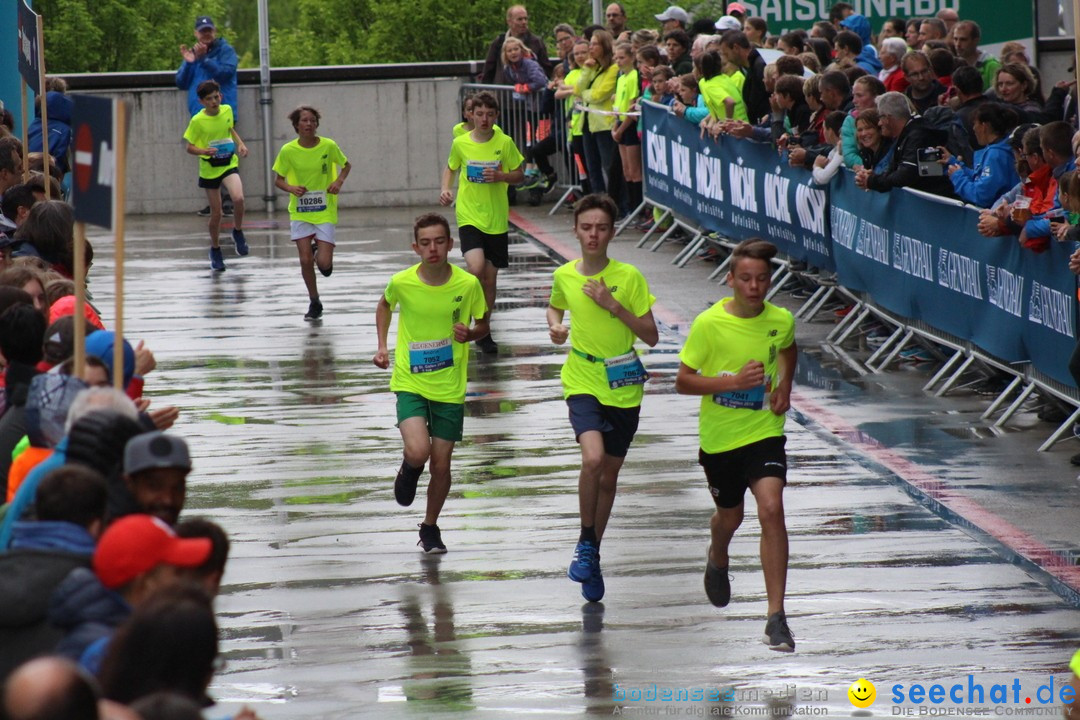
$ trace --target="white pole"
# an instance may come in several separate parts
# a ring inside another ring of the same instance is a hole
[[[264,198],[267,213],[274,213],[276,205],[274,178],[272,168],[274,156],[272,130],[270,68],[269,26],[268,19],[267,0],[258,0],[259,49],[260,61],[260,92],[259,101],[261,108],[264,154],[265,189]]]
[[[605,25],[605,7],[601,4],[601,0],[592,0],[593,19],[593,23],[599,25]]]

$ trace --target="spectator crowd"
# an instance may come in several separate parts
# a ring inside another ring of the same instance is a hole
[[[84,269],[76,268],[73,208],[61,199],[66,143],[49,142],[49,150],[58,154],[45,161],[38,132],[36,152],[26,152],[31,172],[23,174],[24,147],[5,124],[0,132],[0,385],[0,636],[0,717],[11,720],[55,720],[202,718],[202,709],[213,703],[206,691],[219,665],[219,633],[212,604],[223,574],[230,544],[223,529],[206,519],[182,517],[191,458],[184,439],[167,431],[180,414],[175,407],[152,408],[142,389],[157,361],[142,341],[133,345],[107,329],[87,287],[93,248],[84,240]],[[84,362],[74,363],[77,286],[86,290]],[[45,97],[50,107],[63,104],[65,87],[55,82]],[[122,342],[123,367],[114,367],[114,346]],[[236,718],[256,717],[245,709]]]

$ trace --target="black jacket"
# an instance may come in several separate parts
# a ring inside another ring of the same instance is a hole
[[[748,115],[752,124],[760,122],[762,118],[770,113],[769,94],[764,82],[764,72],[766,63],[756,48],[752,48],[748,57],[749,65],[745,70],[745,79],[743,87],[743,99],[746,106]]]
[[[955,197],[952,184],[947,174],[925,177],[918,173],[918,149],[945,145],[946,134],[930,127],[922,117],[916,116],[910,119],[897,139],[893,157],[887,173],[870,175],[867,187],[875,191],[886,192],[895,188],[908,187],[946,197]]]
[[[35,657],[51,653],[65,633],[47,621],[47,610],[50,598],[56,587],[76,568],[89,568],[90,556],[54,550],[16,549],[0,554],[0,649],[0,683],[20,664]]]

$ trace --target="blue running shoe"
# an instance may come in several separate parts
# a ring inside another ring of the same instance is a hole
[[[605,586],[599,561],[599,556],[597,555],[592,574],[582,585],[581,591],[584,598],[590,602],[599,602],[604,597],[605,591]]]
[[[249,248],[242,230],[234,229],[231,232],[232,238],[234,242],[236,251],[239,256],[247,256],[249,253]]]
[[[597,546],[588,541],[580,541],[575,548],[574,558],[568,568],[567,575],[572,581],[583,583],[587,581],[592,577],[595,567],[598,567],[599,558]]]
[[[223,271],[226,269],[220,247],[211,247],[209,253],[210,265],[212,270],[219,271]]]

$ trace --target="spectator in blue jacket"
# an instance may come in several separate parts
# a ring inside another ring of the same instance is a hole
[[[195,22],[195,34],[197,41],[190,49],[185,45],[179,46],[183,61],[177,72],[175,82],[178,88],[188,91],[188,104],[190,116],[195,116],[202,108],[197,93],[198,85],[207,80],[215,80],[220,86],[224,104],[229,105],[233,109],[234,120],[239,117],[237,102],[237,72],[238,60],[236,52],[226,40],[217,36],[216,27],[210,16],[199,16]]]
[[[978,106],[973,115],[973,126],[976,139],[983,147],[974,153],[974,167],[967,167],[961,158],[952,156],[944,147],[942,161],[946,166],[956,194],[963,201],[981,208],[987,208],[999,197],[1019,182],[1009,137],[1012,131],[1019,123],[1019,115],[1015,110],[1000,103],[989,102]]]
[[[1072,143],[1073,127],[1064,121],[1055,121],[1039,127],[1039,137],[1044,160],[1053,168],[1052,173],[1055,180],[1059,179],[1065,172],[1076,169],[1074,150]],[[1048,237],[1051,233],[1051,218],[1060,217],[1064,214],[1055,192],[1053,205],[1048,212],[1034,217],[1026,222],[1020,236],[1021,245],[1030,237]]]
[[[66,175],[70,168],[68,153],[72,137],[71,120],[74,102],[66,95],[67,85],[62,78],[49,78],[46,83],[47,89],[45,97],[48,127],[48,151],[57,167]],[[40,97],[35,106],[35,118],[28,127],[27,152],[43,152]]]

